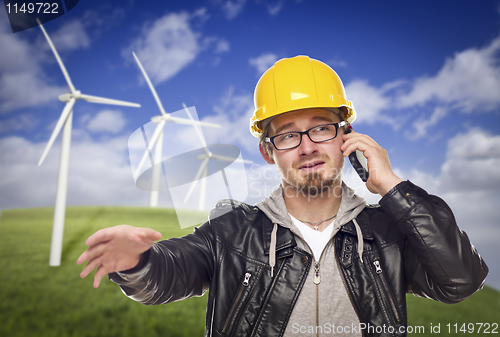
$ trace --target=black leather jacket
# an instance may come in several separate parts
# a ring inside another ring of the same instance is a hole
[[[217,212],[227,207],[236,207],[231,212],[218,217],[212,212],[211,220],[196,228],[193,234],[156,243],[141,259],[140,264],[128,273],[145,272],[145,276],[134,282],[126,281],[117,274],[110,274],[110,279],[119,284],[128,296],[146,304],[160,304],[200,295],[209,290],[206,320],[206,336],[282,336],[293,308],[311,266],[312,258],[311,254],[297,247],[293,232],[278,225],[275,276],[271,278],[268,260],[272,223],[258,208],[241,203],[233,204],[221,202],[213,212]],[[356,218],[364,237],[363,263],[358,257],[356,231],[352,222],[344,225],[334,238],[334,246],[343,281],[361,323],[365,324],[364,336],[403,336],[407,320],[405,294],[409,292],[447,303],[459,302],[481,288],[488,271],[487,266],[470,243],[466,234],[458,229],[452,212],[445,202],[409,182],[402,182],[382,198],[379,205],[366,207]],[[367,333],[369,327],[395,327],[383,331],[395,333]]]

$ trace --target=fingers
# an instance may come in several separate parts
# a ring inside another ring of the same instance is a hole
[[[94,268],[99,268],[102,264],[101,258],[99,257],[94,259],[89,261],[89,262],[85,267],[80,274],[81,279],[82,278],[85,278],[87,275],[91,273]]]
[[[143,239],[146,241],[156,241],[160,240],[162,236],[161,233],[160,233],[149,228],[144,228],[142,229],[143,233]]]
[[[98,243],[107,241],[111,239],[115,230],[115,227],[114,227],[102,229],[92,235],[86,240],[85,244],[90,247],[91,246],[98,244]]]
[[[104,249],[104,244],[106,243],[100,243],[98,244],[90,247],[83,253],[81,255],[78,259],[76,263],[79,265],[86,261],[90,261],[97,257],[101,255]]]
[[[356,150],[360,150],[368,159],[369,155],[364,153],[372,147],[377,149],[382,147],[370,137],[353,131],[348,134],[342,135],[344,142],[340,148],[343,152],[344,157],[348,157],[350,154]]]
[[[90,261],[88,263],[82,271],[80,275],[81,278],[85,278],[94,268],[97,268],[103,264],[102,259],[103,254],[106,248],[104,244],[100,244],[96,246],[91,247],[84,252],[77,261],[77,264],[80,264],[86,261]]]
[[[83,262],[87,260],[86,256],[87,250],[83,252],[77,260],[76,263],[79,265],[83,263]]]
[[[97,289],[100,283],[100,282],[105,275],[108,274],[104,266],[100,266],[96,272],[94,279],[93,287]]]
[[[343,152],[343,156],[348,156],[356,150],[361,150],[368,161],[368,169],[370,173],[366,185],[370,192],[382,195],[383,196],[402,180],[393,172],[387,151],[371,138],[366,135],[354,132],[342,136],[344,142],[340,148]]]
[[[90,247],[101,243],[109,241],[118,235],[127,232],[133,232],[133,230],[137,230],[141,231],[142,236],[145,241],[156,241],[161,239],[161,233],[160,233],[149,228],[135,228],[131,226],[125,225],[121,225],[113,227],[102,229],[98,231],[92,235],[86,240],[85,244]]]
[[[148,228],[138,228],[126,225],[122,225],[109,228],[101,229],[89,237],[85,243],[90,247],[81,254],[76,263],[80,265],[85,261],[89,261],[80,274],[80,278],[85,278],[96,268],[93,286],[97,289],[102,278],[108,273],[118,270],[124,270],[129,269],[138,264],[140,254],[150,248],[156,241],[161,239],[161,233]]]

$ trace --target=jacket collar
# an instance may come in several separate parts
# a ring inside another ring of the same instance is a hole
[[[369,227],[369,220],[366,211],[362,211],[357,217],[356,219],[360,227],[363,234],[363,239],[369,240],[373,240],[374,238],[373,231],[371,227],[370,225]],[[344,232],[352,235],[357,236],[357,234],[355,226],[352,220],[351,221],[347,223],[340,228],[340,232]]]
[[[293,233],[288,229],[282,226],[278,226],[276,249],[278,258],[281,258],[293,254],[293,248],[297,245]],[[262,224],[263,246],[264,252],[267,256],[269,254],[272,228],[273,230],[273,222],[264,214],[262,214]],[[362,211],[357,217],[357,221],[363,234],[363,239],[368,240],[373,240],[374,238],[373,230],[369,224],[369,220],[366,211]],[[339,231],[355,236],[358,236],[353,221],[350,221],[342,226]]]
[[[284,257],[292,254],[293,248],[297,245],[293,235],[290,230],[282,226],[278,226],[277,232],[277,236],[276,249],[278,257]],[[271,235],[273,228],[273,224],[270,220],[266,215],[262,214],[262,225],[263,245],[264,253],[268,256],[270,248]]]

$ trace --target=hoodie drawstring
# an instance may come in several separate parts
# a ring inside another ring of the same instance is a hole
[[[363,262],[362,256],[363,252],[363,237],[361,229],[355,218],[354,217],[353,222],[355,226],[358,239],[358,254],[362,264]]]
[[[274,223],[273,229],[271,234],[271,238],[269,256],[269,264],[271,268],[271,277],[273,277],[274,273],[274,267],[276,263],[276,251],[277,235],[277,231],[278,227],[277,223]]]

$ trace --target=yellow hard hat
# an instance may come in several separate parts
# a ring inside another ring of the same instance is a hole
[[[344,87],[340,78],[334,70],[323,62],[304,56],[297,56],[292,58],[286,58],[279,60],[261,76],[255,88],[254,99],[255,110],[253,116],[250,120],[250,131],[256,137],[260,137],[263,131],[262,121],[283,113],[295,110],[309,108],[335,108],[346,107],[342,111],[347,122],[352,123],[357,116],[351,101],[346,100]]]

